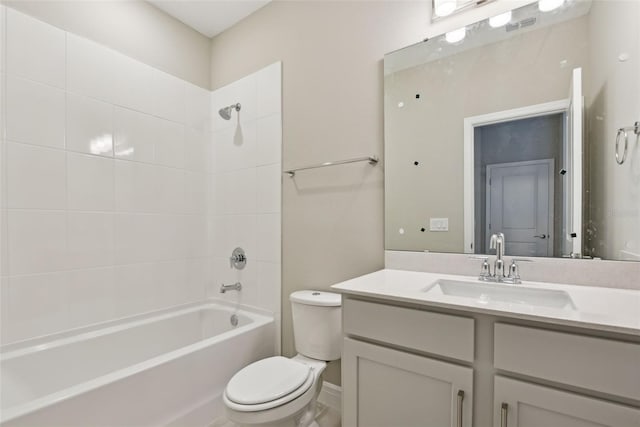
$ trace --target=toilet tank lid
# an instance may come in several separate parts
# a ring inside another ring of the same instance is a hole
[[[297,303],[316,306],[341,306],[341,295],[337,293],[311,290],[305,290],[301,291],[296,291],[290,295],[290,300]]]

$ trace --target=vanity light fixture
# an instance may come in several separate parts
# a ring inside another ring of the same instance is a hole
[[[489,19],[489,25],[493,28],[498,28],[503,26],[510,22],[512,17],[512,11],[510,11],[494,16]]]
[[[451,14],[456,10],[457,6],[457,0],[434,0],[434,12],[436,16],[441,17],[447,16]]]
[[[456,30],[451,31],[446,33],[445,36],[446,41],[453,44],[458,42],[464,39],[466,35],[466,27],[463,27]]]
[[[539,10],[543,12],[548,12],[554,10],[558,8],[564,4],[565,0],[539,0],[538,5]]]

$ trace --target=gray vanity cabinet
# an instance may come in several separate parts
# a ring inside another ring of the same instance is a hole
[[[343,298],[343,322],[344,344],[342,361],[343,423],[344,427],[535,427],[640,427],[640,340],[637,336],[601,333],[534,322],[525,322],[484,314],[404,305],[400,302],[371,300],[349,295]]]
[[[472,426],[473,400],[473,369],[470,365],[474,359],[474,319],[467,317],[450,315],[347,298],[343,302],[343,329],[345,334],[342,361],[343,383],[343,427],[468,427]],[[442,355],[447,361],[429,357],[426,354]]]
[[[605,395],[612,399],[640,401],[640,345],[630,342],[522,326],[498,322],[494,324],[494,366],[504,374],[494,376],[494,427],[536,427],[551,426],[584,427],[606,426],[615,427],[640,427],[640,409],[608,401],[587,394]],[[584,392],[572,392],[504,377],[511,374],[521,375],[541,381],[558,383],[562,386],[574,387]]]
[[[559,390],[522,381],[496,376],[494,388],[494,427],[542,427],[551,426],[574,427],[635,427],[640,426],[640,410],[638,409],[574,393]]]
[[[400,426],[407,427],[419,426],[430,427],[470,427],[472,414],[473,369],[377,345],[345,338],[342,358],[343,380],[343,395],[344,401],[343,426],[376,427]]]

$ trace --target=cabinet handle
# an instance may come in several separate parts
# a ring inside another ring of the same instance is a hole
[[[507,420],[508,404],[506,403],[502,403],[501,408],[501,422],[500,426],[503,427],[507,427]]]
[[[463,390],[459,390],[457,394],[457,427],[462,427],[463,407],[464,392]]]

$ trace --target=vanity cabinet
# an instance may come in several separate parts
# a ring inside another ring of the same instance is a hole
[[[426,426],[531,427],[640,427],[640,340],[637,336],[593,332],[584,328],[570,328],[530,321],[524,322],[494,315],[420,306],[347,295],[343,298],[343,322],[344,344],[342,361],[343,427],[422,427]]]
[[[345,338],[342,358],[343,380],[343,396],[345,403],[343,411],[343,425],[365,427],[415,426],[438,427],[470,427],[472,415],[473,369],[377,345]]]
[[[502,323],[494,323],[494,366],[504,374],[525,375],[529,378],[580,388],[586,393],[605,394],[615,399],[624,399],[640,401],[640,345],[629,342]],[[530,427],[545,426],[592,427],[604,425],[615,427],[640,427],[640,409],[615,403],[581,394],[512,379],[497,374],[494,385],[494,427]]]
[[[545,426],[580,427],[599,427],[603,426],[620,427],[636,427],[640,425],[640,410],[638,409],[574,393],[559,390],[522,381],[496,376],[494,388],[494,427],[541,427]]]
[[[470,427],[472,423],[473,385],[473,369],[468,365],[474,359],[474,320],[470,318],[388,305],[353,299],[343,299],[343,330],[345,334],[342,361],[343,383],[343,425],[364,427],[417,426],[440,427]],[[425,356],[425,353],[461,361],[456,363]]]
[[[640,401],[640,344],[603,338],[495,322],[494,329],[494,366],[501,371],[524,375],[548,381],[630,399]]]

